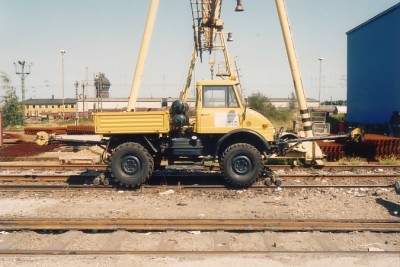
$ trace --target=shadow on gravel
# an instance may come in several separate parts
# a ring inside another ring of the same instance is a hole
[[[400,205],[383,199],[382,198],[378,198],[377,197],[376,202],[384,207],[388,210],[389,214],[393,216],[400,217]]]

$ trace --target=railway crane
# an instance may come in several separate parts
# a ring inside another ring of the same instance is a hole
[[[156,16],[159,0],[151,0],[150,6],[131,90],[127,112],[102,112],[94,114],[95,132],[103,136],[111,176],[123,185],[137,187],[146,181],[155,171],[165,168],[172,168],[180,164],[202,165],[206,160],[219,165],[228,186],[235,188],[245,188],[250,186],[259,178],[266,177],[272,182],[280,184],[268,167],[268,160],[277,157],[302,158],[307,164],[321,164],[323,155],[315,141],[323,139],[352,138],[360,136],[358,131],[345,135],[330,137],[312,137],[311,124],[290,32],[284,1],[276,0],[276,4],[284,37],[304,127],[305,138],[292,133],[276,132],[271,122],[259,113],[247,107],[241,94],[240,85],[232,71],[229,57],[226,47],[221,16],[222,0],[189,0],[192,11],[194,39],[194,48],[185,87],[181,92],[179,100],[172,103],[171,107],[150,111],[141,112],[133,110],[140,86],[140,80]],[[194,118],[188,118],[189,107],[186,100],[192,77],[192,72],[197,58],[202,59],[203,53],[220,50],[224,53],[226,69],[222,79],[200,80],[196,82],[196,104]],[[243,7],[240,0],[237,1],[237,11],[242,11]]]

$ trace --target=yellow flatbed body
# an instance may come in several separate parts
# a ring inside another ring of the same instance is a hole
[[[151,133],[159,134],[168,133],[170,130],[170,116],[168,110],[164,110],[162,111],[152,111],[130,112],[101,112],[93,114],[94,118],[95,130],[96,133],[105,135],[110,134],[153,134]]]

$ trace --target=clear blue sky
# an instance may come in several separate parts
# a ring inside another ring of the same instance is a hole
[[[61,98],[61,49],[66,50],[65,58],[65,97],[75,97],[74,83],[85,79],[86,68],[91,85],[94,73],[103,72],[112,84],[109,93],[113,97],[128,97],[150,0],[0,0],[0,70],[10,75],[20,97],[20,78],[16,75],[13,63],[22,60],[33,63],[30,74],[26,79],[26,98],[47,98],[53,95],[57,98]],[[322,62],[323,81],[321,96],[321,100],[338,99],[346,99],[346,32],[394,5],[399,2],[396,0],[287,0],[286,3],[295,43],[306,96],[318,99],[319,58],[325,58]],[[230,54],[238,59],[246,95],[256,92],[261,92],[269,97],[288,97],[293,91],[293,86],[275,7],[275,0],[243,0],[245,11],[241,13],[234,13],[236,0],[223,0],[222,18],[225,23],[225,31],[233,32],[235,42],[227,44]],[[184,85],[193,45],[192,21],[189,0],[160,0],[157,19],[139,96],[148,97],[177,97]],[[203,63],[198,62],[195,74],[195,79],[210,78],[207,54]],[[89,96],[94,96],[94,90],[92,86],[88,91]]]

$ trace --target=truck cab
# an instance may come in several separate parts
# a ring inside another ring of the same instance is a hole
[[[195,132],[199,134],[227,134],[233,130],[246,129],[256,132],[268,141],[273,141],[274,135],[274,131],[272,123],[266,118],[257,112],[246,107],[246,104],[241,93],[237,82],[232,80],[204,80],[197,82],[196,93],[196,113]]]

